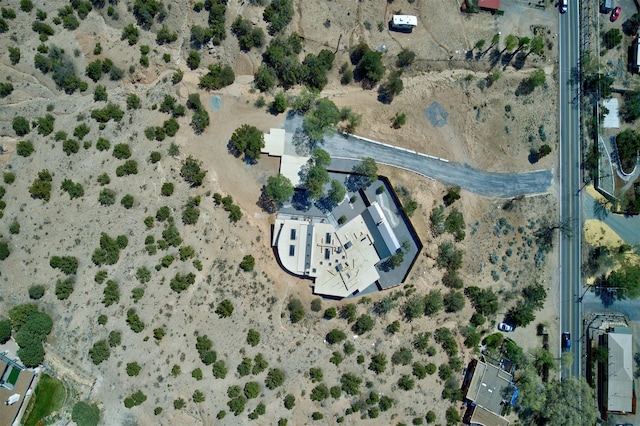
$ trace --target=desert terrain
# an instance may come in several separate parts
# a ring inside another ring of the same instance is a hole
[[[132,2],[115,2],[119,19],[96,7],[71,31],[50,23],[65,2],[48,2],[37,6],[30,14],[20,10],[20,1],[2,2],[18,14],[1,40],[0,75],[15,88],[10,95],[0,100],[1,169],[16,180],[5,184],[0,239],[8,242],[11,254],[0,263],[0,313],[19,303],[35,303],[55,320],[46,346],[45,368],[66,379],[75,392],[56,416],[70,422],[73,402],[85,400],[101,407],[101,424],[229,425],[251,423],[249,416],[262,402],[266,411],[256,424],[274,424],[288,418],[289,424],[311,424],[313,412],[324,416],[324,422],[406,424],[433,411],[437,424],[447,424],[445,412],[451,407],[461,415],[465,408],[441,396],[447,380],[436,373],[416,380],[411,389],[400,389],[398,382],[404,375],[412,376],[412,363],[447,365],[447,356],[431,336],[434,355],[421,353],[413,347],[418,333],[449,327],[457,341],[459,359],[465,364],[477,353],[463,344],[462,331],[475,311],[467,299],[463,309],[406,322],[402,307],[416,294],[449,290],[442,283],[443,271],[437,265],[438,248],[450,235],[433,235],[429,213],[440,204],[447,188],[437,182],[380,165],[379,172],[394,185],[407,188],[420,207],[411,218],[424,247],[407,281],[391,291],[345,301],[323,300],[317,313],[310,308],[313,296],[311,282],[284,273],[270,246],[273,218],[257,204],[263,186],[278,170],[278,159],[264,157],[250,165],[229,154],[227,144],[235,129],[247,123],[266,131],[283,125],[285,114],[275,115],[255,105],[261,95],[269,102],[280,89],[261,94],[252,84],[261,59],[261,49],[242,52],[228,27],[239,14],[266,30],[262,6],[230,0],[226,12],[227,38],[210,50],[201,48],[202,62],[195,71],[186,66],[191,24],[206,25],[206,11],[195,12],[193,2],[164,1],[167,13],[163,23],[178,34],[177,41],[157,46],[155,32],[162,26],[155,22],[149,31],[141,29],[138,44],[131,46],[121,36],[123,27],[135,21],[129,10]],[[555,169],[557,147],[555,10],[549,2],[545,11],[526,7],[526,1],[500,18],[489,13],[459,14],[459,3],[449,0],[404,2],[362,1],[294,2],[295,14],[287,30],[305,37],[302,55],[326,48],[337,51],[328,84],[319,95],[363,115],[355,134],[491,171]],[[483,336],[493,333],[523,287],[543,282],[549,295],[535,322],[511,335],[526,350],[537,346],[535,323],[556,321],[558,291],[555,277],[558,266],[554,250],[537,258],[533,232],[557,217],[556,190],[513,200],[488,199],[463,191],[453,207],[462,212],[466,224],[466,238],[455,244],[465,252],[460,275],[465,284],[491,289],[499,295],[500,310],[478,329]],[[416,62],[403,72],[404,89],[390,104],[378,102],[376,90],[364,90],[358,83],[340,84],[339,65],[349,60],[349,50],[362,41],[384,51],[383,59],[389,70],[403,48],[416,52]],[[88,90],[69,95],[57,88],[50,75],[33,68],[40,40],[31,25],[38,7],[48,15],[45,21],[56,29],[45,44],[56,44],[72,58],[79,76],[88,82]],[[529,55],[522,69],[497,64],[501,77],[487,85],[487,76],[492,69],[490,55],[466,58],[478,40],[486,39],[486,48],[496,32],[532,37],[536,24],[546,40],[543,55]],[[209,112],[211,123],[200,135],[190,128],[191,111],[178,119],[178,133],[161,141],[145,138],[145,128],[162,125],[170,116],[156,109],[167,94],[186,105],[189,94],[199,93],[205,108],[213,95],[221,96],[221,109]],[[93,100],[96,83],[84,77],[84,68],[97,58],[109,58],[126,73],[121,81],[102,78],[109,100],[126,112],[120,122],[99,123],[90,114],[108,103]],[[195,256],[181,261],[177,245],[151,251],[147,247],[162,239],[168,223],[156,220],[150,228],[143,221],[167,205],[184,246],[192,246]],[[79,263],[73,292],[65,301],[56,297],[56,281],[66,276],[48,265],[52,256],[75,256]],[[310,399],[311,389],[324,382],[329,389],[347,372],[362,379],[359,396],[343,394],[319,402]],[[375,323],[371,331],[357,337],[345,318],[324,319],[324,310],[356,303],[357,315],[370,314]],[[98,266],[91,260],[102,233],[129,239],[116,264]],[[231,64],[236,76],[233,84],[215,92],[198,88],[208,64]],[[227,405],[229,386],[243,387],[249,380],[261,384],[257,398],[248,399],[244,411],[235,417]],[[195,350],[197,336],[206,335],[229,373],[216,379]],[[53,132],[45,137],[34,129],[19,137],[12,128],[14,117],[24,116],[30,123],[50,113],[55,119]],[[190,155],[200,161],[206,173],[202,186],[192,187],[180,175],[182,164]],[[419,16],[419,25],[411,34],[390,32],[386,24],[394,12]],[[110,357],[96,366],[88,353],[95,343],[121,331],[121,344],[110,348]],[[70,135],[84,122],[91,130],[81,138],[78,152],[68,154],[53,136],[61,130]],[[350,415],[344,414],[354,403],[368,399],[371,391],[394,400],[388,411],[371,410],[376,404]],[[52,175],[51,197],[49,201],[31,197],[29,190],[39,172],[47,168]],[[124,163],[111,154],[116,144],[128,144],[138,174],[116,176],[116,168]],[[519,83],[536,69],[544,69],[547,82],[528,95],[514,95]],[[329,345],[324,338],[333,328],[345,331],[355,350],[347,350],[343,362],[330,362],[332,355],[344,352],[343,344]],[[232,224],[223,208],[214,204],[213,193],[232,196],[244,216]],[[119,301],[107,306],[103,302],[104,285],[95,278],[100,270],[119,285]],[[244,357],[253,359],[261,353],[269,367],[262,372],[241,376],[237,371]],[[433,127],[424,110],[436,101],[447,113],[445,126]],[[180,215],[192,197],[201,197],[196,224],[184,224]],[[169,283],[177,274],[195,274],[194,283],[178,294]],[[272,390],[264,384],[269,368],[285,371],[284,384]],[[289,319],[288,302],[297,298],[305,309],[304,318],[295,324]],[[60,188],[65,179],[82,184],[85,195],[73,199]],[[378,375],[368,368],[373,355],[385,353],[390,364]],[[403,346],[413,351],[411,364],[392,364],[392,354]],[[387,315],[374,314],[374,304],[393,295],[394,307]],[[137,333],[126,323],[129,309],[134,308],[145,328]],[[553,153],[532,164],[529,153],[548,143]],[[139,406],[127,408],[122,401],[139,390],[147,396]],[[231,316],[222,318],[214,311],[224,299],[235,307]],[[253,272],[245,272],[237,266],[245,255],[255,256]],[[35,151],[29,156],[18,155],[18,142],[31,140]],[[9,47],[20,47],[22,59],[15,65],[4,52]],[[103,205],[98,201],[106,187],[115,193],[115,204]],[[140,66],[140,45],[150,45],[149,67]],[[407,113],[407,124],[396,130],[390,123],[398,112]],[[41,300],[29,300],[31,285],[45,285]],[[135,93],[142,103],[139,109],[127,109],[127,97]],[[324,378],[316,384],[309,377],[310,368],[322,368]],[[254,330],[261,335],[256,347],[247,343],[247,332]],[[126,364],[136,362],[142,367],[137,376],[127,375]],[[152,274],[146,283],[136,277],[139,268],[147,268]],[[295,395],[295,407],[291,411],[283,406],[285,395]],[[97,139],[109,139],[111,150],[97,150]],[[161,188],[169,181],[175,186],[172,196],[162,195]],[[128,193],[135,199],[130,209],[120,204]],[[183,81],[172,84],[174,70],[183,70]],[[387,326],[399,320],[401,331],[388,333]],[[162,153],[159,162],[148,161],[153,150]],[[292,99],[300,91],[299,85],[284,93]],[[111,181],[104,186],[97,181],[104,172]],[[461,382],[462,368],[455,368],[452,377]],[[144,295],[134,301],[134,289],[144,288]],[[204,402],[194,402],[194,391],[204,394]],[[163,266],[163,259],[170,254],[176,259]],[[154,337],[154,329],[163,329],[164,337]],[[98,324],[100,314],[108,317],[106,324]],[[191,376],[201,368],[202,380]]]

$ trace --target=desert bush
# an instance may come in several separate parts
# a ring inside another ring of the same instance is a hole
[[[145,324],[141,321],[134,308],[128,309],[126,322],[132,330],[136,333],[140,333],[145,328]]]
[[[387,362],[386,355],[383,353],[379,353],[372,356],[371,361],[368,367],[369,370],[373,371],[377,374],[381,374],[386,370]]]
[[[79,183],[75,183],[68,179],[64,179],[61,185],[61,189],[69,194],[71,199],[78,198],[82,197],[84,194],[84,190],[83,186]]]
[[[23,157],[29,157],[34,151],[34,147],[32,142],[28,140],[24,140],[26,141],[21,141],[17,143],[16,150],[17,154]]]
[[[132,377],[137,376],[140,372],[141,371],[141,367],[138,363],[134,361],[135,362],[127,363],[126,368],[127,375]]]
[[[294,298],[289,301],[287,308],[290,315],[290,319],[292,323],[296,323],[303,319],[305,313],[302,304],[299,299]]]
[[[260,341],[260,333],[254,329],[250,329],[248,332],[246,342],[250,345],[254,347],[258,345]]]
[[[21,116],[15,116],[12,121],[12,127],[15,132],[17,136],[24,136],[30,132],[31,128],[29,121],[25,118]]]
[[[120,345],[121,343],[121,333],[120,331],[116,331],[114,330],[109,333],[108,341],[110,347],[116,347]]]
[[[195,274],[190,273],[183,275],[177,272],[174,278],[170,282],[171,289],[178,293],[180,293],[185,290],[191,285],[195,283]]]
[[[95,343],[89,351],[89,354],[94,364],[98,365],[102,362],[108,359],[110,355],[110,351],[109,346],[105,340],[100,340]]]
[[[104,289],[103,293],[104,295],[103,300],[103,304],[107,307],[115,303],[118,303],[120,299],[120,295],[119,286],[117,282],[113,280],[108,280]]]
[[[52,256],[49,263],[52,268],[58,269],[67,275],[71,275],[76,274],[78,266],[78,258],[71,256]]]
[[[64,300],[68,299],[74,290],[74,281],[75,281],[73,277],[69,277],[63,280],[57,280],[55,288],[55,294],[59,300]]]
[[[219,303],[215,311],[216,314],[218,314],[219,318],[225,318],[231,316],[233,312],[234,308],[232,304],[228,299],[224,299],[223,301]]]
[[[239,266],[243,271],[253,271],[255,263],[255,258],[251,255],[245,255],[241,262]]]
[[[190,156],[183,162],[180,174],[192,187],[197,187],[201,185],[205,175],[206,175],[206,170],[201,170],[202,163]]]
[[[45,292],[45,287],[42,285],[32,285],[31,287],[30,285],[28,292],[30,299],[35,300],[37,300],[43,297]],[[3,343],[1,338],[0,336],[0,343]]]
[[[337,329],[333,329],[326,335],[325,340],[330,344],[335,344],[345,340],[346,338],[346,334],[342,331]]]
[[[405,347],[402,347],[396,350],[392,356],[391,361],[394,365],[407,365],[413,360],[413,355],[410,349]]]

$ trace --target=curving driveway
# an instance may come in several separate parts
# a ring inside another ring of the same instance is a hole
[[[542,170],[521,173],[489,172],[473,168],[469,165],[453,162],[402,148],[347,134],[335,133],[331,136],[327,136],[317,146],[327,151],[332,159],[331,170],[349,172],[364,158],[371,157],[378,163],[408,170],[448,185],[458,185],[464,189],[486,197],[509,198],[524,195],[546,193],[552,185],[553,175],[552,170]],[[303,116],[291,112],[287,117],[284,127],[287,134],[285,150],[293,153],[292,136],[302,129]],[[298,152],[293,155],[309,155],[310,146],[306,146],[306,153]]]

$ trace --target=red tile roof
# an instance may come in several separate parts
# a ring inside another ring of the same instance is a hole
[[[478,0],[478,4],[479,8],[486,9],[495,10],[499,10],[500,8],[500,0]]]

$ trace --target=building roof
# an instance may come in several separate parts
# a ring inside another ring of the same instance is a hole
[[[281,157],[280,168],[280,173],[289,179],[294,186],[297,186],[301,183],[299,173],[302,167],[307,164],[310,157],[287,154],[285,152],[286,133],[285,129],[273,128],[268,133],[264,133],[265,146],[262,148],[261,152],[270,156]]]
[[[478,0],[478,4],[479,8],[493,10],[499,10],[500,8],[500,0]]]
[[[284,154],[285,136],[285,129],[272,128],[269,133],[265,133],[264,136],[265,147],[261,151],[271,156],[281,156]]]
[[[508,420],[493,413],[481,406],[475,406],[473,414],[471,418],[471,424],[475,425],[492,426],[507,426],[511,423]]]
[[[376,227],[380,233],[382,239],[389,253],[392,254],[396,252],[400,248],[400,244],[394,232],[385,216],[379,202],[373,202],[367,209]],[[383,258],[387,256],[379,256]]]
[[[478,412],[478,407],[484,409],[485,413],[477,413],[483,417],[494,415],[493,420],[482,424],[491,425],[507,425],[510,423],[500,416],[503,405],[511,403],[503,398],[503,389],[511,387],[512,375],[493,365],[478,360],[470,383],[467,392],[466,398],[475,403],[477,407],[474,413]]]
[[[12,425],[24,403],[24,397],[32,383],[34,378],[34,374],[32,370],[19,369],[24,367],[20,366],[14,361],[0,354],[0,377],[10,379],[15,382],[10,386],[5,386],[10,383],[0,386],[0,424],[7,425]],[[12,396],[15,401],[15,394],[19,395],[17,402],[5,406],[5,402],[9,401]]]
[[[616,327],[615,332],[608,334],[608,355],[607,410],[611,412],[632,412],[633,387],[633,375],[632,336],[628,328],[620,327]]]
[[[604,115],[603,128],[613,128],[617,129],[620,128],[620,121],[619,114],[618,99],[614,97],[615,98],[606,99],[603,103],[603,107],[607,109],[607,113]]]
[[[375,265],[380,259],[373,245],[373,239],[363,218],[359,215],[339,228],[321,218],[299,216],[279,215],[275,222],[273,245],[277,247],[278,256],[283,267],[294,274],[314,278],[314,293],[337,297],[346,297],[363,290],[379,279],[379,275]]]

